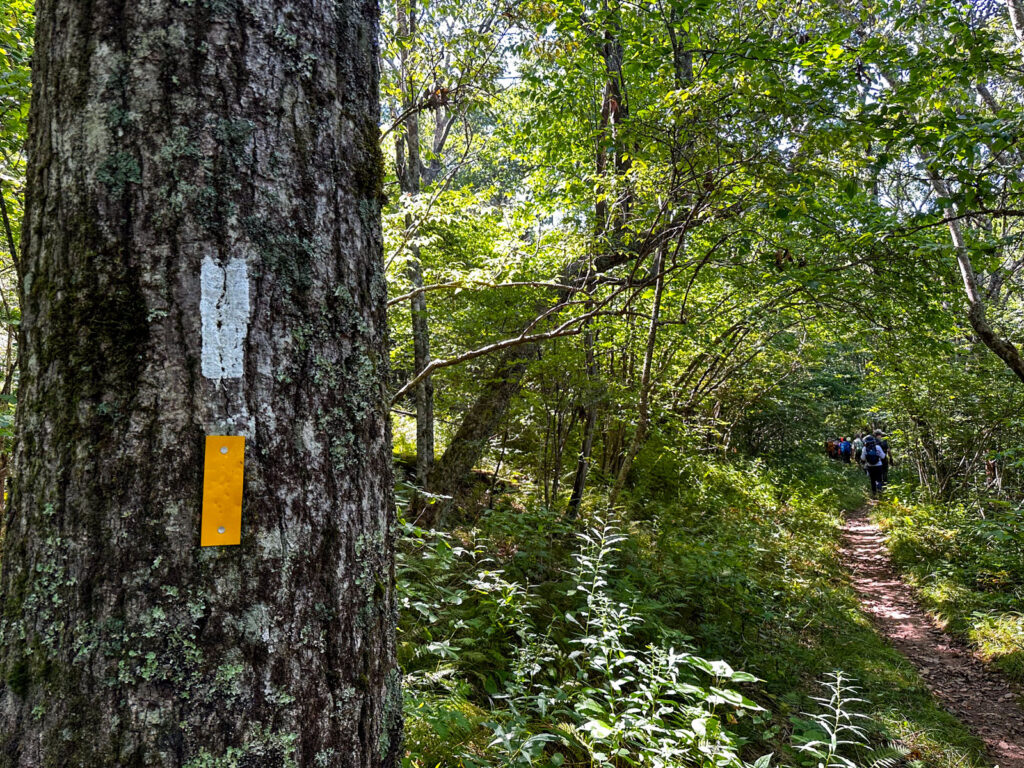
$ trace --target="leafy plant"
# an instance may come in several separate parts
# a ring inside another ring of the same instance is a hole
[[[823,768],[859,768],[854,756],[859,749],[862,753],[868,746],[865,728],[859,724],[869,719],[867,715],[853,710],[854,705],[866,702],[857,696],[859,690],[841,670],[828,673],[823,685],[828,695],[811,697],[818,705],[818,711],[803,714],[807,719],[802,722],[811,726],[809,730],[794,734],[798,751],[814,758],[817,765]]]
[[[600,523],[576,535],[581,546],[571,556],[572,565],[563,593],[568,609],[539,632],[538,618],[546,614],[535,590],[510,581],[496,570],[479,571],[464,590],[435,589],[432,598],[407,578],[414,572],[403,555],[403,604],[433,624],[440,624],[442,606],[470,607],[468,615],[486,614],[485,624],[465,617],[448,624],[454,635],[431,630],[432,643],[419,644],[411,659],[417,665],[432,657],[436,664],[409,675],[407,712],[416,742],[412,751],[431,750],[430,762],[438,757],[439,742],[461,734],[468,742],[478,737],[480,718],[468,716],[466,699],[473,691],[454,676],[471,652],[492,671],[475,666],[475,675],[487,681],[506,679],[499,691],[485,681],[490,707],[486,725],[492,735],[486,745],[476,742],[475,749],[449,750],[447,758],[457,765],[500,765],[504,766],[636,764],[673,768],[686,765],[741,765],[737,742],[725,722],[762,708],[730,685],[757,681],[754,676],[734,670],[730,665],[668,647],[638,646],[632,632],[643,620],[614,594],[615,559],[626,537],[614,526]],[[437,536],[437,545],[420,549],[415,573],[445,571],[469,552],[448,546],[443,536]],[[481,631],[486,627],[506,627],[502,639],[493,634],[485,644],[503,646],[509,662],[504,673],[498,656],[479,652],[481,638],[466,638],[465,630]],[[427,764],[410,755],[409,765]],[[474,552],[480,562],[483,548]]]

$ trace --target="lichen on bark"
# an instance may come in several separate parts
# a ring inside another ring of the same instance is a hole
[[[384,382],[387,363],[380,211],[382,167],[377,137],[377,7],[369,0],[140,0],[136,2],[41,0],[38,5],[28,196],[25,218],[17,466],[7,514],[0,588],[0,766],[266,766],[397,766],[401,747],[401,707],[394,653],[393,511]],[[240,378],[203,376],[199,281],[204,261],[223,269],[240,261],[247,267],[249,308]],[[204,435],[230,429],[247,437],[242,545],[229,548],[198,548]]]

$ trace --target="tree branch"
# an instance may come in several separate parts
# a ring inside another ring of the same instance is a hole
[[[475,281],[460,280],[424,286],[391,299],[387,303],[388,307],[407,301],[420,293],[449,289],[463,289],[471,286],[475,288],[485,289],[490,288],[496,289],[500,288],[523,287],[554,288],[569,291],[574,290],[569,286],[555,282],[537,281],[518,281],[498,283],[483,280]]]

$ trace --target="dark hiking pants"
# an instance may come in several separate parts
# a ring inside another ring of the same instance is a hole
[[[867,471],[871,488],[872,495],[876,495],[881,492],[883,485],[884,469],[882,465],[876,466],[867,466]]]

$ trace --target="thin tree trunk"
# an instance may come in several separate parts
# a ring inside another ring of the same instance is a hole
[[[550,446],[552,441],[551,437],[553,417],[550,413],[547,416],[545,425],[543,449],[541,453],[541,460],[538,469],[538,474],[541,479],[544,506],[549,508],[551,503],[549,489],[549,468],[550,464],[549,459]]]
[[[15,272],[19,272],[19,258],[8,211],[5,192],[0,184],[0,210],[8,249]],[[12,313],[7,298],[6,286],[0,280],[0,302],[9,323],[12,319]],[[6,361],[11,362],[9,353]],[[10,338],[10,330],[8,330],[8,338]]]
[[[434,385],[432,376],[428,375],[416,384],[414,395],[416,418],[416,462],[418,483],[426,488],[434,462],[435,442]],[[414,354],[414,370],[416,376],[431,363],[429,320],[425,291],[420,290],[411,299],[412,331]],[[423,280],[419,248],[414,246],[409,260],[407,272],[414,289],[423,289]]]
[[[1007,6],[1012,29],[1018,41],[1024,42],[1024,0],[1007,0]]]
[[[596,377],[596,364],[594,350],[594,331],[589,327],[584,336],[585,361],[588,385],[587,400],[584,410],[584,425],[581,446],[578,456],[572,491],[567,505],[566,514],[570,519],[577,516],[585,488],[590,465],[597,420],[597,400],[595,395]]]
[[[632,164],[621,137],[620,127],[629,117],[629,107],[622,70],[625,54],[619,38],[620,30],[617,18],[618,8],[613,14],[606,1],[603,5],[609,27],[603,31],[604,40],[601,49],[606,78],[601,110],[601,126],[597,162],[599,176],[605,171],[610,157],[615,172],[611,182],[618,184],[630,169]],[[616,248],[625,232],[631,200],[631,195],[628,188],[618,190],[614,212],[608,212],[604,200],[599,200],[596,206],[597,222]]]
[[[502,437],[501,449],[499,455],[488,491],[488,509],[493,509],[494,495],[506,454],[508,437],[508,430],[506,429]]]
[[[572,492],[567,507],[566,515],[573,519],[578,513],[585,488],[590,467],[597,417],[597,410],[596,403],[592,403],[587,406],[586,410],[583,435],[581,447],[578,457]]]
[[[656,345],[661,303],[664,285],[664,248],[657,250],[653,270],[656,276],[655,290],[641,376],[637,426],[618,472],[616,480],[609,498],[609,504],[614,506],[625,485],[626,479],[633,462],[646,440],[650,422],[650,396],[652,385],[652,364]]]
[[[11,223],[6,200],[6,194],[0,185],[0,215],[2,215],[2,219],[7,245],[12,261],[16,269],[18,268],[19,260]]]
[[[417,84],[414,80],[408,55],[416,43],[416,0],[400,0],[396,5],[398,33],[406,42],[400,54],[402,106],[406,116],[403,122],[404,135],[395,134],[396,168],[401,191],[415,198],[421,193],[423,168],[420,146],[419,115],[417,108]],[[431,363],[429,321],[419,245],[411,244],[408,248],[408,256],[406,273],[413,289],[410,304],[414,360],[414,375],[418,375]],[[434,389],[432,377],[428,375],[418,382],[413,390],[416,416],[416,471],[418,484],[426,487],[434,462],[435,429],[434,424]],[[415,239],[415,222],[409,214],[405,219],[407,239]]]
[[[997,334],[988,321],[985,300],[979,287],[959,221],[954,217],[958,214],[952,205],[947,205],[945,209],[950,234],[958,267],[963,281],[968,302],[968,321],[980,340],[1003,361],[1006,366],[1024,383],[1024,359],[1016,346],[1008,339],[1003,338]],[[950,199],[951,191],[935,170],[930,167],[930,157],[921,149],[921,154],[926,163],[931,184],[936,194],[941,198]]]
[[[564,410],[560,407],[557,413],[554,450],[555,450],[552,474],[551,507],[557,504],[558,495],[561,488],[561,477],[563,469],[564,452],[566,440],[574,425],[575,417],[571,418],[567,430],[565,424]]]
[[[368,0],[114,3],[40,0],[37,20],[22,261],[23,284],[16,464],[3,541],[0,664],[0,767],[112,766],[158,768],[207,765],[393,767],[401,760],[401,696],[395,656],[391,461],[384,388],[388,359],[380,213],[382,173],[378,124],[376,4]],[[209,434],[246,437],[240,546],[198,547],[204,477],[204,442]]]

